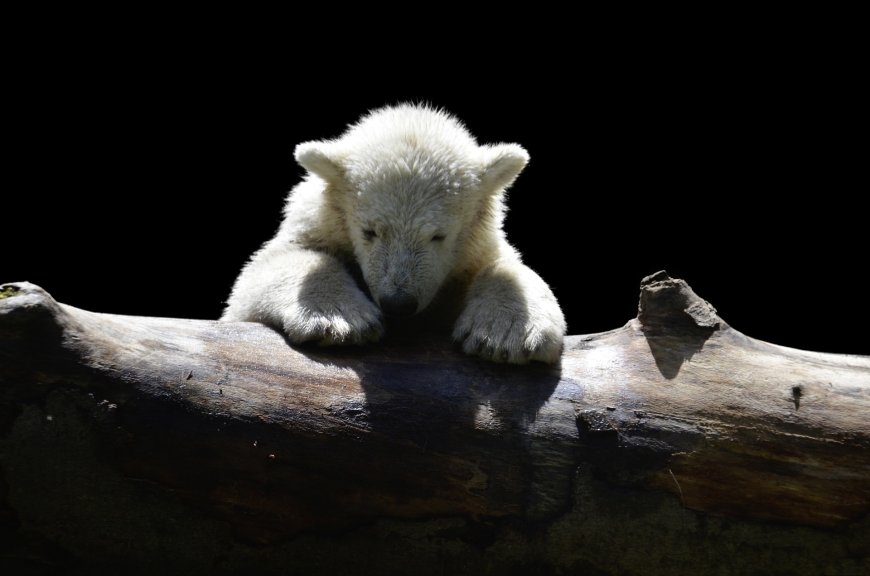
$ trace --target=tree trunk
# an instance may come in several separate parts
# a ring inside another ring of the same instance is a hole
[[[572,574],[867,574],[870,564],[870,357],[805,352],[756,341],[727,326],[684,282],[659,273],[643,280],[638,317],[619,329],[595,335],[568,337],[559,367],[496,365],[461,355],[447,342],[424,336],[357,349],[293,348],[277,332],[257,324],[118,316],[86,312],[56,302],[43,290],[26,282],[0,286],[0,523],[4,531],[1,564],[31,573],[90,573],[99,568],[135,573],[466,574],[539,573]]]

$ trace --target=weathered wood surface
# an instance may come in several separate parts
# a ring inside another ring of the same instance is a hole
[[[807,543],[806,529],[826,543],[814,569],[862,570],[868,565],[867,516],[870,509],[870,357],[805,352],[756,341],[731,328],[683,282],[660,273],[643,280],[639,316],[621,328],[601,334],[568,337],[560,366],[503,366],[464,357],[447,342],[417,338],[412,341],[391,340],[363,349],[291,348],[277,332],[256,324],[117,316],[88,312],[58,303],[34,284],[20,283],[0,287],[0,374],[6,507],[17,526],[52,523],[30,492],[47,481],[45,469],[28,465],[42,457],[77,465],[70,454],[22,452],[67,422],[98,445],[99,463],[120,472],[120,478],[144,480],[231,529],[234,541],[276,545],[318,533],[332,538],[387,521],[419,523],[464,519],[454,537],[478,551],[462,567],[500,569],[484,552],[520,529],[526,539],[513,545],[514,565],[534,558],[556,572],[583,568],[604,573],[669,573],[650,566],[632,571],[617,558],[602,566],[581,527],[571,540],[572,519],[597,507],[606,517],[608,501],[648,498],[689,518],[713,518],[782,531],[781,553],[798,563],[810,561],[787,550],[793,541]],[[556,532],[563,548],[543,551]],[[725,538],[690,531],[680,538]],[[69,437],[54,439],[70,453]],[[663,534],[674,519],[660,518]],[[625,524],[625,517],[613,510],[613,520]],[[775,566],[792,569],[777,556]]]

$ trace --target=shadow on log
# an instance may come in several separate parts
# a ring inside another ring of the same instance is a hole
[[[863,574],[870,568],[870,357],[803,352],[756,341],[731,328],[683,282],[659,273],[643,280],[638,318],[609,333],[568,337],[560,366],[505,367],[463,356],[447,342],[421,337],[358,349],[293,348],[275,331],[257,324],[131,317],[91,313],[60,304],[35,285],[19,283],[0,286],[0,516],[4,548],[0,561],[4,573],[92,573],[98,569],[128,573],[473,574],[695,574],[700,573]]]

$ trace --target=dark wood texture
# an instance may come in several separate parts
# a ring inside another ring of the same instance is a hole
[[[277,332],[257,324],[132,317],[92,313],[57,303],[41,288],[23,282],[0,287],[0,363],[3,488],[0,515],[8,534],[5,562],[36,573],[61,567],[84,572],[95,567],[168,572],[270,573],[282,566],[305,573],[402,573],[504,573],[537,567],[546,573],[638,574],[697,573],[711,567],[766,567],[762,573],[859,573],[870,566],[870,357],[801,352],[751,339],[730,327],[682,281],[660,273],[643,280],[638,317],[621,328],[601,334],[568,337],[560,366],[500,366],[461,355],[450,343],[429,337],[397,338],[363,349],[292,348]]]

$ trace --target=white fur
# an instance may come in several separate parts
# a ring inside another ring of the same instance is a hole
[[[295,152],[296,161],[308,171],[308,176],[290,192],[284,211],[285,217],[276,236],[254,254],[236,281],[222,320],[262,322],[282,329],[293,343],[315,341],[324,344],[355,344],[378,340],[385,330],[379,304],[399,294],[412,298],[418,313],[431,305],[452,309],[443,294],[458,294],[463,299],[452,334],[466,352],[494,360],[518,363],[534,360],[557,362],[567,326],[558,304],[547,284],[521,261],[517,252],[507,243],[502,230],[504,192],[525,166],[529,155],[517,144],[479,145],[459,121],[445,112],[421,106],[401,105],[371,111],[337,140],[300,143]],[[357,269],[365,286],[353,278]]]

